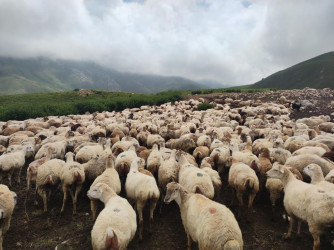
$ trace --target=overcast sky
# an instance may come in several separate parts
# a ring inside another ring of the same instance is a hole
[[[122,71],[166,75],[177,75],[196,80],[203,79],[211,79],[226,84],[250,84],[277,71],[320,54],[334,50],[334,0],[328,0],[135,0],[55,0],[51,1],[39,0],[0,0],[0,55],[24,58],[40,56],[65,59],[88,60]]]

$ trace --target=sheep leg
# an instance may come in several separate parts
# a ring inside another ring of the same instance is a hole
[[[295,218],[292,214],[290,217],[288,232],[283,235],[284,239],[288,239],[291,238],[291,234],[293,226],[295,219]]]
[[[163,202],[165,195],[162,194],[160,198],[160,202],[159,200],[160,204],[159,214],[161,215],[162,213],[162,207],[164,202]]]
[[[139,240],[142,241],[143,235],[142,237],[143,229],[143,209],[145,205],[145,203],[146,201],[137,200],[136,206],[137,204],[137,209],[139,220]]]
[[[314,240],[313,250],[320,250],[320,237],[321,231],[315,226],[309,225],[309,230],[312,235],[312,236]]]
[[[152,233],[153,217],[154,211],[156,207],[157,201],[159,201],[155,199],[151,199],[150,204],[150,220],[149,224],[150,234]]]
[[[235,197],[236,196],[234,188],[230,189],[232,190],[232,199],[230,205],[230,207],[234,205]]]
[[[297,225],[297,237],[300,238],[301,238],[301,225],[302,221],[300,220],[298,220]]]
[[[187,250],[191,250],[191,243],[192,243],[190,235],[189,236],[188,232],[186,232],[187,234]]]
[[[44,212],[47,212],[47,203],[46,190],[45,192],[44,188],[38,188],[38,193],[42,198],[43,200]]]
[[[241,214],[244,203],[243,205],[243,193],[239,191],[238,190],[236,195],[239,202],[238,212],[237,219],[240,219]]]
[[[22,168],[23,167],[20,167],[18,173],[17,179],[17,183],[21,184],[20,183],[20,179]]]
[[[73,202],[73,214],[76,214],[76,210],[77,200],[78,193],[79,193],[82,187],[82,185],[77,185],[76,188],[74,197]]]
[[[64,212],[65,206],[67,199],[68,187],[67,185],[63,185],[62,189],[63,188],[64,197],[63,195],[63,202],[61,210],[61,214]]]
[[[91,208],[93,220],[94,221],[96,220],[97,206],[97,201],[95,200],[91,200],[90,205],[91,203]]]
[[[9,186],[12,187],[11,177],[12,177],[14,170],[15,169],[11,169],[8,173],[8,178]]]
[[[34,205],[38,205],[37,198],[38,190],[36,187],[35,192],[35,196]]]

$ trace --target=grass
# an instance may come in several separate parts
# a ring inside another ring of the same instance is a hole
[[[91,90],[93,94],[82,96],[78,95],[78,90],[62,92],[42,93],[38,93],[11,95],[0,95],[0,121],[15,120],[22,120],[39,117],[50,116],[57,116],[73,114],[83,114],[86,112],[121,111],[127,108],[138,108],[143,105],[160,105],[167,102],[173,102],[181,100],[185,95],[194,94],[227,93],[238,93],[242,92],[249,93],[268,91],[268,89],[252,89],[231,88],[227,89],[215,89],[193,90],[171,91],[166,91],[155,94],[140,94],[124,92],[114,92],[99,90]]]

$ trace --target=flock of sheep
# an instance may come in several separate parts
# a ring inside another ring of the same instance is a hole
[[[247,220],[256,196],[265,197],[272,205],[272,217],[276,216],[276,201],[284,196],[284,206],[289,225],[285,238],[290,238],[294,222],[298,222],[299,235],[301,222],[306,222],[314,240],[314,249],[320,249],[320,237],[328,227],[334,227],[334,124],[328,116],[309,117],[293,121],[289,118],[292,104],[283,95],[277,103],[262,103],[259,99],[253,102],[226,98],[210,110],[198,111],[197,107],[204,99],[174,102],[152,107],[144,106],[119,112],[111,112],[30,119],[23,121],[0,122],[0,178],[10,186],[18,185],[11,179],[16,173],[19,184],[22,167],[27,166],[27,191],[34,183],[37,203],[40,195],[44,211],[48,211],[48,201],[59,188],[63,193],[63,201],[60,213],[64,212],[69,193],[73,203],[73,215],[77,210],[78,193],[87,187],[94,223],[91,233],[92,249],[125,249],[138,230],[139,239],[143,241],[143,208],[149,205],[149,229],[153,221],[153,216],[156,209],[162,212],[162,207],[174,200],[179,205],[183,224],[187,237],[188,250],[192,241],[197,242],[200,249],[244,249],[243,238],[237,220]],[[10,191],[6,185],[0,184],[1,250],[4,235],[8,229],[16,201],[16,194]],[[222,178],[228,176],[228,184],[233,191],[233,197],[239,202],[236,217],[227,206],[216,201],[222,195]],[[98,214],[98,201],[104,203],[104,209]],[[267,191],[270,196],[270,200],[264,195]]]

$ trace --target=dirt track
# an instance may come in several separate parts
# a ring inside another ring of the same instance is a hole
[[[48,204],[50,210],[46,215],[42,211],[41,200],[37,208],[33,203],[34,197],[33,190],[29,194],[26,205],[26,213],[24,203],[26,182],[24,176],[26,171],[22,171],[21,184],[14,183],[13,191],[18,193],[18,203],[13,215],[11,226],[4,239],[4,249],[53,249],[62,242],[68,240],[63,249],[91,249],[90,231],[93,224],[90,214],[89,201],[85,194],[87,190],[84,190],[78,200],[78,215],[72,216],[72,205],[69,201],[64,217],[60,217],[60,211],[62,199],[62,194],[58,193],[54,199]],[[287,231],[288,226],[281,216],[277,217],[275,222],[271,221],[271,208],[268,196],[264,196],[256,199],[253,212],[250,219],[250,223],[240,222],[240,227],[243,233],[244,249],[261,249],[265,250],[272,249],[312,249],[313,241],[305,223],[302,227],[302,238],[298,239],[294,231],[293,239],[287,241],[282,239],[282,235]],[[151,236],[145,228],[148,222],[147,210],[144,222],[144,241],[140,243],[137,235],[129,245],[128,249],[186,249],[186,237],[181,220],[178,206],[174,202],[169,205],[164,205],[162,216],[155,214],[155,221]],[[312,100],[318,104],[314,109],[293,112],[291,118],[295,119],[319,114],[330,115],[334,110],[329,109],[329,100],[334,100],[329,93],[324,91],[323,95],[317,96],[312,96]],[[225,94],[237,98],[267,101],[277,101],[281,94],[294,96],[287,96],[290,100],[298,93],[288,92],[272,92],[265,94],[261,93],[255,94]],[[218,200],[229,207],[231,199],[231,191],[226,185],[227,181],[225,178],[222,194]],[[329,232],[326,239],[322,239],[322,249],[333,249],[329,239],[334,240],[333,232]],[[190,96],[186,98],[195,98],[202,97],[211,100],[223,97],[218,93],[204,96]],[[192,249],[198,249],[194,243]],[[311,98],[305,94],[303,98]],[[235,207],[231,207],[232,211],[235,212]]]

